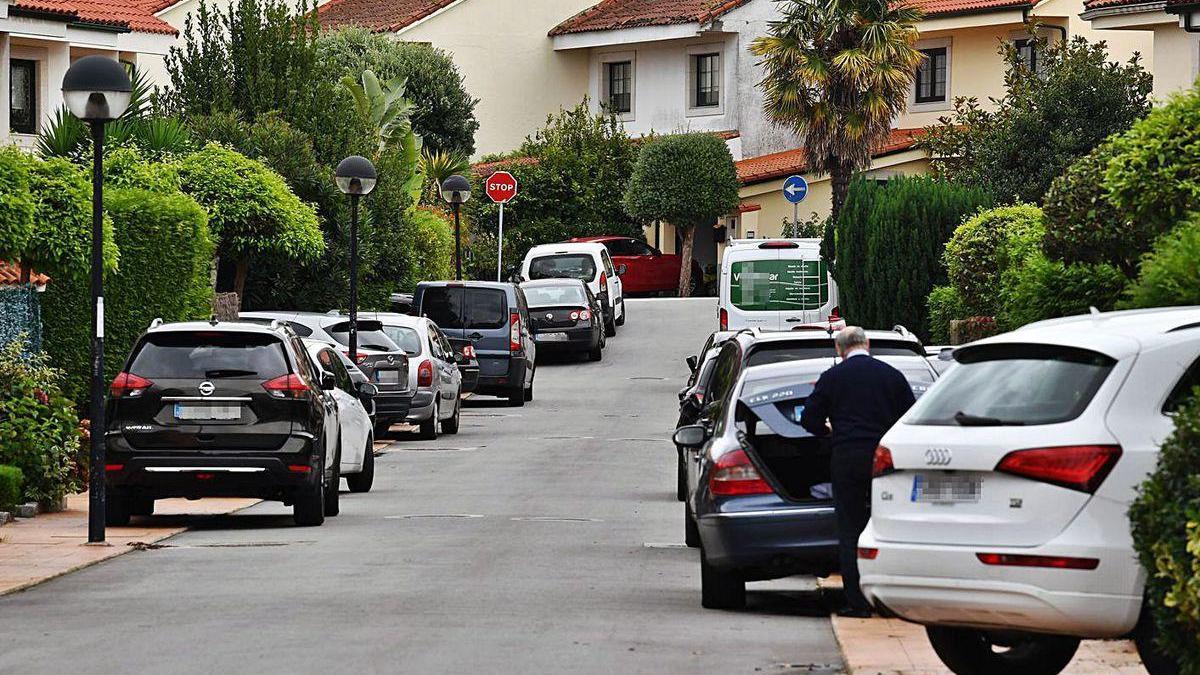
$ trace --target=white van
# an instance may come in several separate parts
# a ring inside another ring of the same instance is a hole
[[[719,330],[739,330],[745,328],[757,328],[763,330],[790,330],[798,328],[839,328],[845,325],[839,316],[837,287],[820,255],[820,239],[805,239],[733,240],[725,250],[722,260],[719,284]]]
[[[586,242],[537,245],[530,249],[523,260],[519,275],[522,280],[533,280],[549,278],[570,278],[583,280],[600,301],[605,313],[604,321],[606,336],[611,337],[616,335],[616,327],[625,323],[625,312],[622,283],[620,277],[625,271],[624,266],[615,267],[606,248],[602,243]]]

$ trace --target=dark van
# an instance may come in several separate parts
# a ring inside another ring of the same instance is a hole
[[[417,315],[428,317],[452,340],[465,339],[472,343],[479,365],[479,378],[476,393],[506,397],[512,406],[520,406],[533,399],[536,347],[532,337],[527,304],[522,290],[513,283],[470,281],[435,281],[419,283],[412,299]]]

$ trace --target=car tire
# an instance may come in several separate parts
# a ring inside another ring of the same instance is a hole
[[[701,543],[698,526],[690,505],[685,503],[685,543],[688,548],[697,548],[701,547]]]
[[[1072,660],[1080,644],[1080,638],[1026,633],[1009,633],[1005,642],[997,641],[985,630],[940,626],[926,626],[927,636],[934,650],[945,665],[959,675],[1006,675],[1010,673],[1021,673],[1025,675],[1054,675],[1061,672]],[[1007,651],[996,651],[996,647],[1008,647]]]
[[[1162,652],[1156,641],[1159,632],[1156,625],[1151,608],[1148,602],[1144,602],[1139,620],[1133,635],[1138,654],[1146,671],[1151,675],[1178,675],[1181,671],[1180,664],[1171,656]]]
[[[687,496],[687,478],[686,465],[684,459],[683,449],[677,446],[677,500],[681,501],[685,501]]]
[[[627,310],[624,303],[623,297],[620,303],[621,307],[621,313],[620,317],[616,319],[615,324],[618,326],[623,326],[626,322]]]
[[[326,517],[334,517],[339,515],[340,511],[340,495],[341,477],[340,470],[341,452],[340,441],[338,448],[335,454],[332,473],[328,486],[324,489],[323,502],[323,512]]]
[[[745,588],[745,580],[735,572],[727,570],[721,570],[710,566],[702,548],[701,553],[701,603],[703,607],[710,609],[726,609],[730,610],[743,609],[746,603]]]
[[[132,497],[128,499],[130,514],[134,516],[149,516],[153,515],[155,503],[154,498],[144,497]]]
[[[435,398],[431,415],[429,419],[421,423],[419,427],[419,432],[421,440],[436,440],[438,437],[438,430],[440,422],[439,418],[440,414],[440,402],[438,398],[439,395],[435,393]]]
[[[105,525],[111,527],[120,527],[128,525],[132,516],[131,505],[131,500],[123,495],[110,493],[107,497],[105,508]]]
[[[390,433],[391,423],[390,419],[384,421],[376,422],[373,427],[374,437],[381,440],[387,438]]]
[[[525,404],[524,388],[517,388],[509,391],[507,395],[508,403],[510,407],[523,407]]]
[[[605,333],[606,337],[615,337],[617,333],[616,323],[612,316],[615,310],[604,313],[606,314],[604,323]]]
[[[602,360],[603,356],[603,347],[602,343],[598,342],[595,347],[590,349],[587,354],[588,360],[594,362],[598,362]]]
[[[370,491],[373,485],[375,461],[373,447],[373,439],[368,437],[361,470],[359,473],[348,475],[346,477],[348,487],[351,493],[365,493]]]
[[[523,399],[525,402],[529,402],[533,401],[534,397],[534,386],[532,380],[527,387],[523,390]]]
[[[293,518],[296,525],[301,526],[319,526],[323,524],[325,519],[324,507],[325,503],[325,488],[323,474],[315,486],[307,486],[298,490],[293,505]]]
[[[460,425],[461,399],[456,401],[453,415],[442,423],[442,432],[449,435],[453,435],[458,433]]]

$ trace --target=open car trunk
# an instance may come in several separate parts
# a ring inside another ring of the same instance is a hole
[[[765,421],[753,409],[739,404],[738,425],[743,433],[743,446],[757,466],[766,474],[765,478],[781,491],[781,496],[793,501],[804,502],[831,501],[831,449],[828,439],[814,437],[802,431],[790,430],[786,435],[778,433],[767,422],[800,426],[784,415],[769,415]],[[802,398],[771,405],[780,411],[804,405]]]

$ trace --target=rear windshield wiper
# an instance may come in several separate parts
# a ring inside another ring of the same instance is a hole
[[[212,378],[237,377],[253,376],[258,374],[257,371],[241,369],[214,369],[205,371],[205,378]]]
[[[1008,421],[993,417],[978,416],[958,411],[953,418],[955,422],[961,426],[1023,426],[1025,422],[1015,421]]]
[[[386,345],[370,344],[362,344],[361,347],[383,351],[392,351],[392,349]]]

